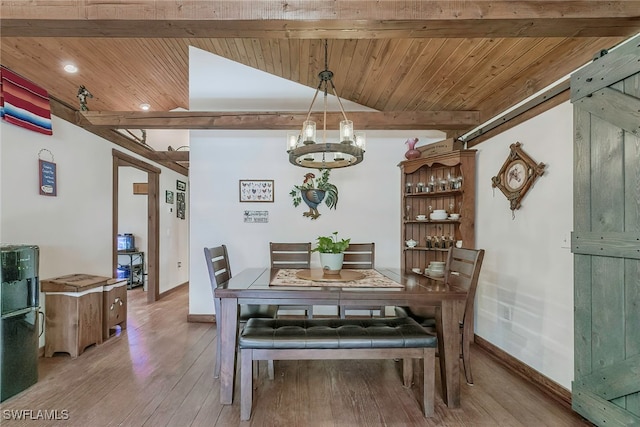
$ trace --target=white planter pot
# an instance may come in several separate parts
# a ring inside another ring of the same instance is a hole
[[[336,254],[330,253],[320,253],[320,260],[321,266],[326,274],[338,274],[342,268],[344,255],[343,253]]]

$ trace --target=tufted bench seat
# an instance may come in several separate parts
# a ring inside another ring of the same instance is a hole
[[[435,336],[429,333],[414,320],[406,318],[329,319],[271,319],[253,318],[248,321],[239,338],[241,361],[241,420],[249,420],[251,415],[253,383],[253,360],[301,360],[324,359],[422,359],[424,366],[423,408],[425,416],[432,416],[434,408],[435,384],[435,374],[434,369],[437,340]]]

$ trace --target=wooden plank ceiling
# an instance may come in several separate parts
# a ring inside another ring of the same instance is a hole
[[[608,49],[640,30],[640,1],[371,1],[361,0],[311,1],[231,1],[77,0],[69,3],[53,0],[13,1],[1,0],[1,64],[46,88],[53,97],[77,109],[79,105],[76,95],[79,85],[85,85],[95,97],[89,100],[90,113],[76,121],[87,126],[146,128],[171,126],[185,128],[230,127],[234,120],[207,119],[188,113],[166,114],[176,108],[188,109],[188,46],[193,46],[275,75],[315,88],[318,83],[318,72],[324,68],[324,38],[328,39],[329,67],[341,97],[387,114],[360,118],[369,129],[388,128],[392,116],[399,127],[439,129],[457,137],[507,109],[590,61],[602,49]],[[244,117],[244,124],[275,129],[282,115],[273,117]],[[78,74],[66,74],[61,67],[70,61],[80,67]],[[151,104],[151,113],[139,113],[140,103]]]

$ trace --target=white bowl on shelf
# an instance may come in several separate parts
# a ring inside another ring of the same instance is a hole
[[[430,214],[430,219],[433,220],[443,220],[447,219],[448,215],[447,215],[446,211],[438,212],[439,211],[435,211]]]
[[[457,220],[460,219],[460,214],[456,213],[451,213],[453,214],[449,214],[449,219],[453,220]]]

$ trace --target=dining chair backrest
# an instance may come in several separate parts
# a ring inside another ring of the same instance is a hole
[[[375,243],[350,243],[348,247],[344,252],[343,264],[342,269],[371,269],[375,268]],[[385,317],[385,306],[353,306],[351,307],[339,306],[339,314],[340,318],[346,318],[347,314],[347,311],[360,310],[368,310],[372,318],[374,311],[379,311],[381,317]]]
[[[271,268],[294,269],[309,269],[311,261],[311,242],[291,243],[286,243],[270,242],[270,262]],[[313,306],[309,305],[294,305],[281,307],[286,310],[304,310],[306,316],[309,320],[313,318]]]
[[[468,324],[472,324],[475,296],[480,272],[484,256],[484,249],[450,248],[448,252],[445,268],[444,282],[457,287],[467,290],[467,294],[462,322]]]
[[[226,245],[224,245],[209,248],[205,247],[204,252],[206,263],[208,270],[213,296],[214,308],[217,327],[220,323],[221,307],[221,303],[220,298],[215,298],[215,289],[229,281],[232,277],[227,249]],[[276,316],[278,307],[269,305],[259,305],[253,304],[249,305],[241,304],[239,312],[239,322],[246,322],[250,317],[275,318]],[[214,377],[218,378],[220,374],[221,362],[221,345],[220,334],[216,334],[216,353],[214,371]],[[269,377],[273,379],[273,362],[269,361]]]
[[[212,289],[212,290],[221,284],[227,282],[232,277],[226,245],[209,248],[205,247],[204,252]]]
[[[371,269],[375,268],[375,243],[351,243],[344,252],[343,269]]]
[[[271,268],[302,269],[310,269],[311,249],[311,243],[282,243],[270,242],[270,262]]]

